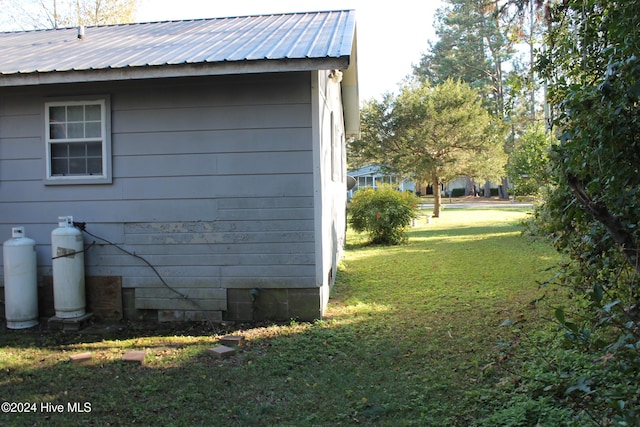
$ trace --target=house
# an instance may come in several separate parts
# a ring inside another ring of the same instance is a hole
[[[383,167],[378,164],[369,164],[356,169],[348,171],[348,175],[353,177],[357,183],[355,187],[348,193],[349,199],[358,189],[365,188],[376,188],[381,184],[389,184],[396,187],[401,191],[411,191],[421,195],[425,195],[434,194],[431,183],[423,183],[414,181],[409,178],[402,178],[395,174],[385,171]],[[443,183],[442,188],[443,194],[448,197],[474,194],[474,183],[469,177],[463,176],[459,176]],[[492,190],[499,188],[494,184],[488,183],[489,189]],[[476,184],[475,188],[477,193],[479,187]]]
[[[381,184],[388,184],[398,188],[401,191],[415,191],[415,186],[414,182],[406,178],[400,178],[396,175],[384,172],[381,166],[376,164],[369,164],[356,169],[348,171],[348,175],[353,177],[357,183],[355,187],[351,190],[349,190],[349,197],[353,196],[354,192],[363,188],[376,188]]]
[[[467,176],[457,176],[446,181],[441,184],[442,194],[446,197],[472,196],[483,195],[487,191],[488,196],[497,195],[498,186],[492,182],[486,181],[483,186],[479,186],[474,180]],[[431,183],[421,183],[417,182],[415,185],[415,190],[417,194],[424,195],[429,195],[433,194],[433,187]]]
[[[316,319],[323,316],[344,242],[346,194],[345,140],[359,134],[359,113],[355,11],[341,10],[4,33],[0,33],[0,184],[0,236],[9,239],[12,226],[24,226],[28,237],[36,241],[40,312],[50,310],[52,278],[51,234],[61,216],[72,216],[75,222],[84,223],[85,265],[88,306],[97,316],[129,319],[245,321],[265,319]]]

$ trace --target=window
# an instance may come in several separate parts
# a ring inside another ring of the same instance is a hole
[[[345,151],[341,130],[335,120],[334,114],[332,111],[330,116],[331,138],[330,142],[331,146],[331,166],[332,180],[335,182],[344,182]]]
[[[105,98],[99,99],[49,102],[45,104],[47,159],[47,182],[52,183],[86,183],[111,182],[110,163],[110,144],[109,101]]]

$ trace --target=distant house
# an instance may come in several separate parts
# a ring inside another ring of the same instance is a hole
[[[385,172],[383,166],[376,164],[369,164],[356,169],[348,171],[348,175],[354,177],[357,183],[355,187],[348,192],[350,198],[358,189],[367,188],[377,188],[382,184],[389,184],[397,188],[401,191],[412,191],[419,195],[428,195],[433,194],[432,184],[417,182],[409,178],[402,178],[393,173]],[[476,195],[481,191],[479,186],[475,185],[471,179],[464,176],[459,176],[442,184],[442,190],[444,195],[448,197],[452,195]],[[489,189],[493,190],[498,188],[495,184],[489,183]]]
[[[369,164],[354,170],[350,170],[348,174],[356,179],[357,183],[353,189],[349,191],[350,198],[358,189],[367,188],[376,188],[382,184],[388,184],[398,188],[400,191],[415,191],[415,184],[411,180],[402,178],[384,171],[380,165],[374,164]]]
[[[497,185],[490,182],[488,182],[481,186],[477,184],[470,178],[466,176],[459,176],[442,183],[442,194],[446,197],[474,196],[483,195],[485,191],[489,191],[488,195],[493,195],[494,189],[497,193]],[[415,185],[416,193],[423,195],[428,195],[433,194],[433,189],[431,183],[416,183]]]
[[[85,266],[90,308],[116,318],[172,320],[201,320],[316,319],[323,315],[344,243],[346,192],[345,140],[359,134],[359,112],[355,12],[348,10],[93,27],[5,33],[0,33],[0,236],[9,239],[12,226],[25,226],[27,236],[37,241],[39,291],[50,293],[52,269],[51,234],[61,216],[72,216],[98,238],[85,234]]]

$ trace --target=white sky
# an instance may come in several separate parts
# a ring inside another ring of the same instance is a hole
[[[434,13],[443,3],[439,0],[392,0],[384,2],[369,0],[141,0],[138,16],[139,22],[221,17],[288,12],[318,11],[348,9],[356,9],[356,14],[360,99],[380,98],[383,93],[396,91],[400,82],[412,71],[412,65],[418,64],[423,52],[427,51],[429,46],[428,41],[435,38],[433,27]]]

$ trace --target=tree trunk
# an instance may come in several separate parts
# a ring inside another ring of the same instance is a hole
[[[474,196],[476,195],[475,188],[475,181],[468,177],[466,177],[465,188],[465,195],[470,196]]]
[[[502,184],[500,188],[500,195],[501,199],[506,200],[510,199],[509,198],[509,181],[507,177],[503,177],[502,180]]]
[[[434,204],[433,217],[437,218],[440,216],[441,208],[441,204],[442,194],[439,176],[438,176],[437,172],[433,172],[432,175],[433,192],[434,198]]]
[[[486,198],[490,198],[491,196],[491,184],[489,180],[487,180],[486,182],[485,180],[484,191],[484,197]]]

